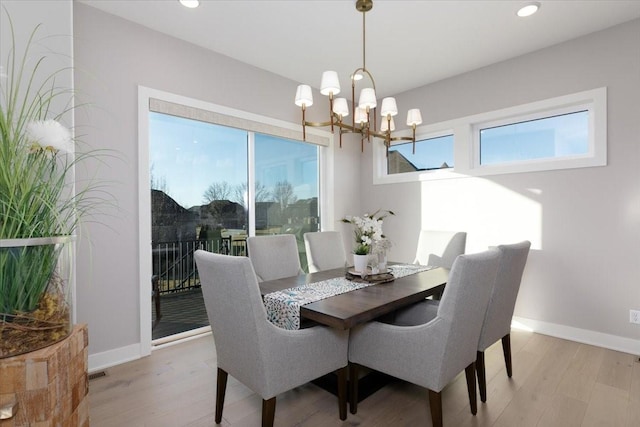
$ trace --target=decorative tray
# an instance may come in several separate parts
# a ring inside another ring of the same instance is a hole
[[[362,274],[361,272],[357,272],[350,268],[346,273],[345,277],[349,280],[356,282],[360,282],[375,283],[377,284],[390,282],[395,280],[395,276],[389,272],[373,274]]]

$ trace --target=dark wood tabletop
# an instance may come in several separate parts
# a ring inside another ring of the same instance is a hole
[[[396,279],[391,282],[370,286],[331,297],[302,306],[300,311],[301,319],[307,319],[339,329],[348,329],[358,324],[366,322],[433,295],[441,294],[447,281],[449,271],[441,267]],[[262,295],[293,287],[325,280],[346,275],[343,268],[268,281],[259,283]]]

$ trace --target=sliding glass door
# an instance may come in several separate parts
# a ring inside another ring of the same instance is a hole
[[[192,253],[199,248],[223,254],[246,256],[246,238],[251,235],[292,234],[296,236],[302,265],[306,268],[303,233],[319,230],[319,146],[235,128],[157,112],[149,112],[149,163],[151,199],[152,280],[155,300],[153,338],[156,339],[208,324],[199,293],[200,284]],[[194,293],[199,301],[186,301]],[[192,310],[199,311],[200,315],[193,314]],[[173,304],[181,298],[180,304]]]

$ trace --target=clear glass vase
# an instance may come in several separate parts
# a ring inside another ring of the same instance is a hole
[[[386,273],[387,271],[387,256],[386,251],[379,251],[377,255],[377,265],[379,273]]]
[[[0,239],[0,358],[10,357],[43,348],[66,338],[72,332],[72,282],[73,236],[59,236],[54,237],[19,239]]]

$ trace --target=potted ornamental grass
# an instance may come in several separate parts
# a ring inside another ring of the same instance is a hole
[[[78,152],[72,133],[62,121],[72,115],[73,94],[71,89],[57,86],[56,81],[62,73],[69,72],[68,67],[49,74],[44,72],[48,57],[29,54],[39,27],[34,28],[22,54],[17,54],[13,24],[9,18],[13,41],[12,46],[0,69],[0,358],[12,356],[48,346],[67,337],[72,329],[71,284],[74,236],[81,219],[97,202],[87,184],[80,192],[76,188],[75,167],[89,157],[96,156],[95,152]],[[59,111],[54,111],[54,106],[61,106]]]

